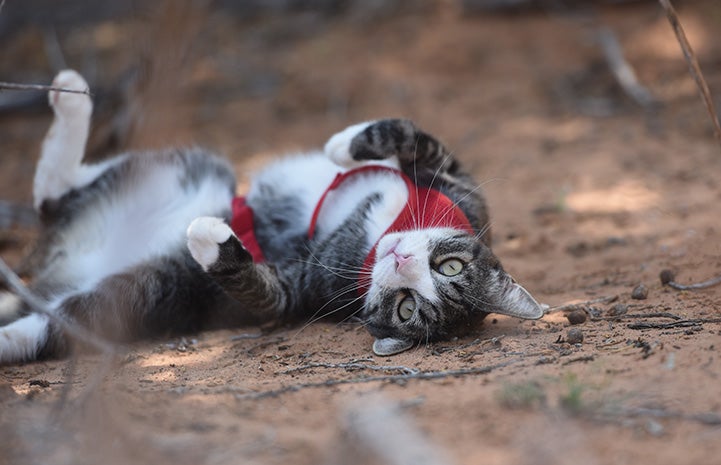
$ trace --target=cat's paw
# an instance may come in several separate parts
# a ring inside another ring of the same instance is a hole
[[[232,229],[220,218],[210,217],[201,217],[193,220],[187,230],[187,242],[188,248],[193,258],[206,270],[217,262],[220,255],[220,246],[229,240],[233,235]]]
[[[374,121],[369,121],[347,127],[347,128],[333,135],[326,143],[324,149],[325,154],[337,165],[347,168],[351,168],[364,163],[354,159],[351,153],[351,145],[354,138],[368,127],[374,123]]]
[[[49,91],[48,96],[50,106],[53,108],[57,116],[65,118],[88,118],[92,111],[92,101],[88,93],[89,87],[86,81],[80,74],[73,70],[64,70],[57,74],[52,83],[52,87],[76,91],[87,92],[85,93],[73,93],[54,90]]]

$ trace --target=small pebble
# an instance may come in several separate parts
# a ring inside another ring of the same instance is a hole
[[[569,344],[579,344],[583,342],[584,338],[583,332],[578,328],[570,328],[567,333],[566,339]]]
[[[647,287],[643,284],[638,284],[633,290],[631,294],[631,298],[638,300],[644,300],[646,299],[648,295],[648,291]]]
[[[628,310],[628,306],[624,304],[620,303],[616,304],[612,307],[612,308],[608,310],[608,315],[611,316],[620,316],[626,314]]]
[[[571,325],[576,325],[584,323],[587,319],[587,315],[585,311],[581,310],[575,310],[565,315]]]

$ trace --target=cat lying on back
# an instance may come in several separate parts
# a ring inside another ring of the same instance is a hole
[[[255,177],[247,197],[234,199],[235,179],[226,161],[199,149],[179,149],[150,153],[128,153],[94,165],[82,164],[92,108],[90,96],[50,91],[49,99],[56,115],[44,142],[34,181],[34,203],[43,225],[34,261],[39,264],[30,287],[57,314],[114,341],[274,321],[305,321],[328,314],[341,318],[357,317],[376,339],[372,349],[379,355],[389,355],[429,341],[449,338],[489,312],[534,319],[543,315],[540,305],[505,272],[490,248],[489,216],[477,184],[437,140],[405,120],[384,120],[353,125],[330,138],[323,152],[311,152],[273,162]],[[68,337],[45,316],[31,312],[18,297],[5,292],[0,300],[0,364],[65,355],[72,345]],[[88,86],[79,74],[66,70],[55,77],[54,86],[83,90]]]

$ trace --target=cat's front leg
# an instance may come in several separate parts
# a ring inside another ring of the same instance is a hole
[[[431,173],[456,172],[459,167],[450,152],[434,137],[418,128],[410,119],[384,119],[351,126],[331,137],[325,147],[325,151],[334,162],[344,167],[353,167],[367,163],[385,164],[402,169],[406,174],[415,176],[420,173],[427,172]]]
[[[192,256],[201,266],[227,293],[241,304],[242,308],[259,320],[265,322],[282,318],[290,310],[293,299],[292,285],[280,277],[273,266],[265,264],[254,264],[251,255],[235,235],[230,227],[220,218],[202,217],[194,220],[188,228],[188,247]]]

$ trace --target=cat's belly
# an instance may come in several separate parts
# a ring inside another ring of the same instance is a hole
[[[107,276],[120,272],[151,258],[180,252],[185,245],[185,231],[192,220],[200,216],[218,216],[229,209],[232,196],[225,182],[208,177],[193,188],[180,184],[178,172],[160,167],[140,182],[126,187],[114,195],[98,199],[93,206],[82,212],[82,217],[74,221],[72,226],[62,232],[61,249],[66,252],[51,265],[60,280],[76,284],[79,290],[90,289]]]

